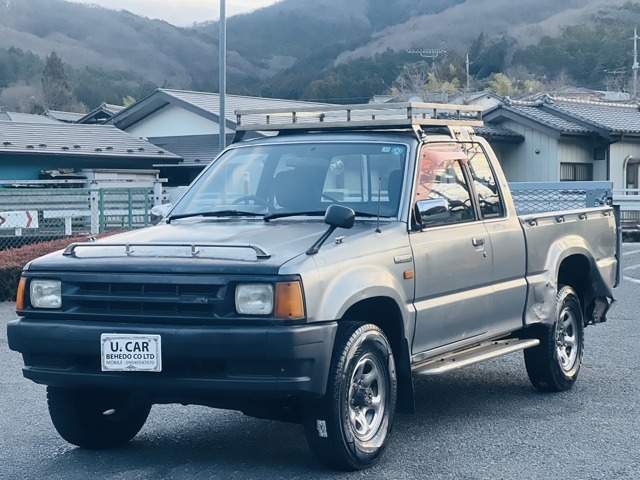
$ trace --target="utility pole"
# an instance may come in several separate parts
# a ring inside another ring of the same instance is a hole
[[[634,35],[633,39],[634,43],[634,57],[632,69],[633,71],[633,100],[637,102],[637,78],[638,70],[640,67],[638,63],[637,42],[639,38],[637,34],[637,29],[634,29]]]
[[[219,147],[221,152],[226,146],[226,114],[225,110],[226,82],[226,0],[220,0],[219,36],[219,115]]]
[[[466,86],[465,97],[465,101],[467,100],[467,96],[469,92],[470,88],[470,75],[469,71],[470,69],[470,64],[473,63],[469,61],[469,56],[467,52],[466,57],[466,63],[465,61],[466,69]]]

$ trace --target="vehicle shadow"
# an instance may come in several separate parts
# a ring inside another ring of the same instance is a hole
[[[147,424],[136,438],[125,447],[108,451],[89,451],[70,447],[49,460],[44,471],[54,479],[56,472],[65,472],[65,480],[98,473],[106,478],[206,478],[293,478],[311,475],[315,478],[350,478],[358,474],[338,473],[326,470],[314,459],[307,446],[301,426],[250,418],[239,413],[192,406],[161,405],[154,408]],[[508,415],[520,419],[527,416],[537,416],[548,409],[547,396],[537,393],[529,383],[521,359],[514,361],[492,362],[436,377],[420,377],[415,380],[416,415],[398,415],[389,450],[384,461],[367,472],[389,475],[399,464],[408,438],[419,438],[423,445],[446,441],[458,427],[462,432],[471,422],[483,428]]]

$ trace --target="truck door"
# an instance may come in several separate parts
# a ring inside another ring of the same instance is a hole
[[[493,308],[492,267],[492,249],[487,231],[472,200],[472,190],[466,165],[468,159],[458,145],[430,145],[422,148],[414,202],[419,202],[421,213],[413,218],[418,227],[410,235],[415,265],[415,304],[417,319],[413,347],[413,354],[424,352],[446,346],[484,334]]]
[[[524,237],[519,219],[514,212],[509,213],[506,207],[505,195],[496,179],[495,171],[484,148],[478,143],[463,144],[468,160],[468,165],[481,217],[489,234],[493,251],[493,269],[494,309],[487,326],[488,333],[495,335],[511,331],[523,325],[523,311],[526,300],[527,287],[525,279],[526,259]],[[509,197],[508,202],[512,203]]]

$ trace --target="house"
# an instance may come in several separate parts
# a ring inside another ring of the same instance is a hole
[[[159,88],[153,93],[114,115],[106,124],[115,126],[134,136],[143,138],[160,147],[176,154],[184,160],[177,165],[159,161],[155,166],[161,170],[161,175],[169,179],[168,186],[188,185],[219,153],[219,120],[220,97],[218,93],[197,92]],[[226,145],[231,142],[235,129],[236,120],[235,111],[240,109],[279,108],[295,108],[319,106],[327,106],[323,104],[289,100],[230,95],[225,95]]]
[[[84,124],[102,124],[109,120],[116,114],[125,108],[124,106],[109,104],[102,102],[99,106],[90,112],[78,119],[73,123]]]
[[[639,188],[640,163],[640,112],[637,105],[576,100],[546,96],[535,102],[527,102],[506,100],[499,105],[486,111],[482,117],[489,124],[507,128],[522,135],[523,141],[519,143],[496,142],[492,145],[500,158],[507,177],[511,181],[554,181],[611,180],[615,189]]]
[[[631,100],[631,94],[627,92],[613,91],[606,91],[594,90],[581,87],[565,86],[555,91],[551,94],[548,92],[537,92],[533,94],[529,94],[518,97],[519,101],[537,101],[541,100],[546,96],[550,96],[565,99],[586,101],[607,102],[612,102],[629,103]]]
[[[5,181],[18,180],[23,181],[38,180],[42,171],[69,169],[79,170],[84,169],[152,169],[156,163],[176,164],[181,160],[179,156],[120,130],[113,126],[97,125],[79,125],[57,122],[0,121],[0,185]]]
[[[463,92],[458,95],[450,97],[450,103],[477,106],[481,106],[486,108],[490,108],[496,106],[502,101],[502,97],[489,90],[483,90],[485,91],[471,92]]]

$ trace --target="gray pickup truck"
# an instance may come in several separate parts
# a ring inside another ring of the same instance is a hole
[[[91,450],[118,446],[132,439],[144,425],[152,404],[179,403],[238,410],[252,416],[303,423],[310,449],[329,467],[350,470],[364,468],[379,459],[390,436],[395,412],[413,412],[413,376],[438,374],[515,351],[523,351],[526,370],[535,389],[559,392],[573,387],[583,358],[584,327],[605,321],[620,275],[620,230],[608,183],[590,185],[566,183],[541,195],[538,209],[526,200],[532,186],[511,190],[489,145],[473,129],[481,125],[481,111],[471,106],[411,104],[365,105],[292,111],[239,111],[237,139],[197,179],[158,225],[94,242],[70,245],[66,250],[39,258],[25,267],[18,294],[17,319],[8,324],[9,347],[23,354],[25,377],[47,386],[48,407],[54,426],[66,441]],[[525,206],[526,214],[518,214],[514,198]]]

